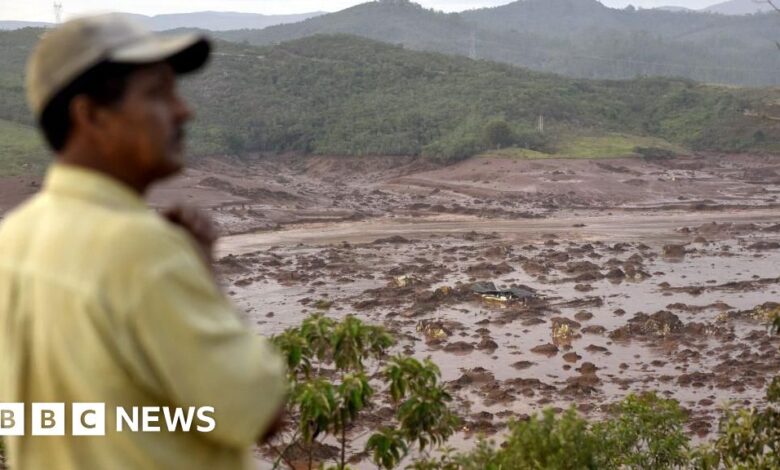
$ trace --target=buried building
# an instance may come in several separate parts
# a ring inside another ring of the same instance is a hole
[[[471,290],[485,300],[501,302],[509,302],[518,301],[524,303],[537,297],[534,290],[526,286],[518,287],[514,287],[506,289],[498,289],[493,282],[480,282],[472,285]]]

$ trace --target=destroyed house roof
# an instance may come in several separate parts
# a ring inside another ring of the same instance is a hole
[[[514,287],[507,289],[498,289],[493,282],[484,282],[480,283],[476,283],[471,286],[472,291],[478,294],[485,295],[504,296],[508,296],[519,299],[525,299],[535,297],[535,293],[532,289],[525,287]]]

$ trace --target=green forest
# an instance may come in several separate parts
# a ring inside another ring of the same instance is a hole
[[[205,72],[184,80],[183,90],[199,114],[190,131],[190,153],[195,156],[268,152],[291,152],[344,155],[418,155],[441,159],[462,159],[490,149],[513,147],[532,149],[545,155],[566,153],[573,139],[584,136],[629,135],[641,142],[650,137],[693,150],[740,151],[780,151],[780,125],[765,115],[778,115],[778,90],[710,86],[683,79],[643,78],[625,81],[597,81],[565,78],[498,63],[434,53],[420,52],[348,35],[314,36],[265,48],[219,41],[212,63]],[[0,53],[5,65],[0,71],[0,131],[14,144],[2,156],[5,166],[18,164],[25,151],[38,158],[42,154],[24,98],[23,75],[25,58],[42,30],[27,29],[0,33]],[[538,116],[545,116],[545,133],[537,132]]]
[[[529,0],[513,2],[503,6],[447,14],[426,9],[408,0],[382,0],[367,3],[295,24],[281,25],[259,30],[242,30],[216,33],[224,39],[258,45],[268,45],[319,34],[352,34],[414,49],[477,57],[577,78],[610,79],[631,79],[640,76],[664,76],[689,78],[700,82],[760,86],[780,84],[780,58],[775,41],[780,40],[780,21],[775,13],[739,17],[696,12],[608,8],[595,0]]]

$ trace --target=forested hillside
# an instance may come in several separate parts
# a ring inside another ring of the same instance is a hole
[[[660,138],[697,149],[730,150],[779,150],[780,130],[777,122],[760,116],[766,113],[780,114],[777,109],[778,91],[711,87],[680,79],[643,79],[628,81],[591,81],[562,78],[495,63],[432,53],[417,52],[352,36],[314,36],[274,46],[260,47],[220,42],[212,64],[204,73],[186,80],[184,88],[199,114],[191,132],[192,152],[197,155],[240,154],[263,151],[294,151],[327,154],[350,154],[425,155],[438,158],[463,158],[496,146],[515,146],[553,152],[571,135],[619,133]],[[28,29],[0,34],[0,56],[6,65],[0,74],[0,119],[30,125],[22,87],[23,61],[40,30]],[[545,116],[546,132],[540,135],[535,129],[539,115]]]
[[[775,41],[780,39],[780,15],[768,14],[739,17],[705,13],[607,8],[595,0],[525,0],[498,7],[448,14],[428,10],[406,0],[383,0],[378,2],[370,2],[298,23],[271,27],[263,30],[244,30],[219,33],[225,39],[259,45],[267,45],[318,34],[344,33],[357,35],[414,49],[471,56],[514,64],[537,70],[584,78],[626,79],[641,76],[660,76],[683,77],[705,82],[758,86],[780,84],[780,58]]]

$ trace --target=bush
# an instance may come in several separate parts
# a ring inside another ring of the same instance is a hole
[[[600,468],[625,468],[649,470],[678,468],[687,462],[689,451],[689,441],[684,432],[685,414],[675,400],[663,399],[652,393],[638,395],[630,395],[614,407],[611,418],[594,426],[594,431],[598,436],[600,446],[599,459]]]
[[[542,134],[536,129],[525,127],[519,127],[514,129],[514,142],[515,146],[536,151],[548,153],[553,152],[553,144],[548,134]]]
[[[484,145],[489,149],[498,149],[512,146],[515,142],[515,136],[513,131],[509,124],[504,119],[495,119],[488,122],[483,129],[483,137]]]
[[[672,151],[667,149],[655,147],[644,147],[638,146],[634,148],[634,152],[638,154],[644,158],[650,160],[659,160],[670,159],[674,157],[675,153]]]
[[[382,468],[394,468],[407,454],[414,445],[421,451],[444,443],[454,431],[457,419],[448,407],[451,397],[439,380],[439,370],[432,362],[401,356],[387,357],[388,348],[394,344],[394,339],[381,327],[367,325],[351,315],[339,322],[319,314],[305,319],[300,327],[289,329],[272,340],[287,358],[291,391],[288,412],[298,423],[290,434],[279,438],[286,449],[277,452],[276,469],[283,461],[292,468],[298,468],[289,458],[288,451],[295,446],[303,448],[306,454],[309,469],[313,468],[315,448],[329,437],[338,441],[341,449],[334,468],[347,469],[347,432],[365,409],[370,409],[381,394],[395,405],[395,415],[388,425],[381,428],[369,438],[366,448],[375,464]],[[383,372],[377,376],[369,376],[366,369],[369,364]]]
[[[616,469],[621,468],[654,470],[676,468],[686,463],[688,458],[688,439],[683,432],[684,414],[676,401],[659,398],[654,394],[630,395],[614,407],[612,417],[602,422],[593,424],[578,415],[573,407],[559,416],[550,408],[526,421],[510,424],[510,435],[499,448],[483,439],[472,452],[461,454],[445,454],[442,458],[420,461],[410,467],[416,470],[453,470],[457,469],[518,470]]]

